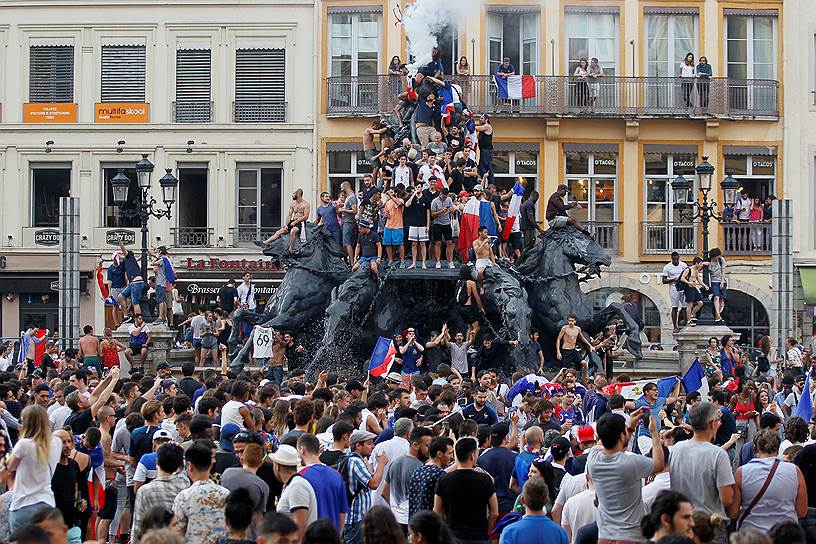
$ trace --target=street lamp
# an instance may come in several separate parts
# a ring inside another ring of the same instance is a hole
[[[141,261],[142,277],[147,280],[147,258],[148,220],[152,217],[159,219],[164,218],[171,219],[171,208],[174,203],[178,181],[171,173],[171,169],[166,169],[166,174],[159,181],[162,191],[162,199],[165,205],[164,209],[157,207],[158,203],[150,193],[151,175],[155,167],[148,159],[148,154],[143,154],[141,159],[135,166],[137,177],[137,183],[140,190],[140,199],[136,209],[127,208],[129,190],[131,181],[121,168],[111,181],[114,203],[120,207],[120,212],[123,217],[139,219],[141,226]]]
[[[681,220],[691,221],[700,220],[702,228],[703,254],[703,260],[709,260],[709,222],[713,220],[723,222],[723,214],[717,211],[718,204],[713,200],[709,200],[708,196],[712,188],[712,182],[715,169],[708,161],[708,156],[702,156],[702,162],[695,167],[698,187],[701,197],[698,201],[696,195],[691,195],[691,184],[680,174],[671,184]],[[720,184],[725,200],[725,206],[733,206],[739,183],[728,174]],[[697,321],[698,325],[715,325],[713,305],[710,297],[706,297]],[[710,284],[708,267],[704,267],[703,274],[705,283]],[[694,197],[692,202],[689,196]]]

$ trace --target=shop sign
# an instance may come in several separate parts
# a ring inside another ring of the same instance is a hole
[[[24,123],[77,123],[77,103],[24,103],[23,118]]]
[[[775,164],[771,161],[753,161],[752,165],[753,165],[754,168],[772,168]]]
[[[191,295],[217,295],[222,285],[200,285],[196,283],[191,283],[186,285],[186,292]],[[280,282],[273,283],[275,284],[263,285],[253,284],[254,290],[257,295],[274,295],[279,288]],[[185,289],[183,285],[181,289]]]
[[[53,291],[59,291],[59,281],[57,280],[50,282],[50,289]]]
[[[614,166],[615,164],[615,160],[613,159],[594,159],[594,164],[598,166]]]
[[[59,245],[60,239],[60,232],[56,229],[41,229],[34,232],[34,243],[38,245],[47,246],[54,246]]]
[[[189,270],[216,270],[227,271],[231,270],[244,271],[278,270],[278,266],[273,261],[269,259],[247,260],[249,259],[231,260],[215,258],[205,259],[198,259],[188,258],[182,263],[183,267]]]
[[[134,231],[122,229],[108,230],[105,236],[106,243],[109,245],[118,246],[120,238],[123,245],[134,245],[136,240],[136,235]]]
[[[675,169],[677,167],[693,167],[695,166],[694,161],[674,161],[673,165],[674,165]]]
[[[149,103],[97,103],[95,106],[95,122],[100,123],[148,123],[149,111]]]
[[[525,166],[534,167],[537,165],[537,161],[534,159],[528,159],[526,160],[516,160],[516,165],[521,166]]]

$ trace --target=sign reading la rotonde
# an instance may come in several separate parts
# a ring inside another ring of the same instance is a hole
[[[208,270],[231,271],[258,271],[262,270],[267,271],[279,270],[279,266],[270,259],[224,259],[213,257],[208,259],[200,259],[188,258],[182,262],[182,267],[191,270]]]

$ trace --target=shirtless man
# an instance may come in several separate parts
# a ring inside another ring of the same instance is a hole
[[[272,355],[269,360],[268,365],[268,379],[275,381],[279,386],[283,381],[284,367],[286,358],[285,357],[287,345],[281,332],[275,329],[272,347]]]
[[[495,266],[495,259],[488,238],[488,231],[486,226],[480,226],[478,230],[478,237],[472,244],[476,257],[475,267],[477,274],[477,281],[479,288],[480,294],[484,294],[484,272],[487,267]]]
[[[310,214],[310,204],[303,199],[303,190],[299,188],[292,194],[293,203],[290,207],[287,217],[286,224],[283,226],[270,237],[263,241],[264,245],[268,245],[288,232],[290,236],[289,247],[291,253],[295,250],[296,241]]]
[[[577,349],[577,344],[579,340],[591,351],[595,351],[589,342],[583,335],[580,327],[576,326],[577,320],[577,316],[571,313],[567,318],[567,325],[562,326],[556,341],[556,351],[557,359],[564,362],[568,369],[570,366],[580,372],[585,363]]]
[[[99,353],[99,339],[93,333],[93,327],[90,325],[86,325],[83,330],[84,334],[79,340],[79,357],[82,361],[83,365],[87,367],[92,365],[96,370],[98,375],[101,376],[102,371]]]
[[[374,135],[380,135],[383,150],[387,147],[392,147],[391,139],[383,138],[383,134],[387,132],[388,128],[382,125],[378,118],[368,127],[364,130],[363,137],[363,148],[366,159],[372,168],[372,174],[376,175],[380,167],[382,162],[379,158],[382,154],[377,151],[374,140]]]

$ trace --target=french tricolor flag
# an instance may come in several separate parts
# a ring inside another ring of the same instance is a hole
[[[512,189],[512,194],[509,205],[506,220],[502,234],[503,240],[508,240],[513,228],[513,226],[518,219],[522,197],[525,191],[524,186],[517,180]]]
[[[396,355],[396,350],[392,341],[389,338],[379,337],[371,357],[368,370],[370,375],[375,376],[381,376],[387,373],[390,366]]]
[[[517,75],[502,77],[496,75],[494,77],[497,87],[499,99],[523,99],[536,97],[536,84],[535,77],[531,75]]]

